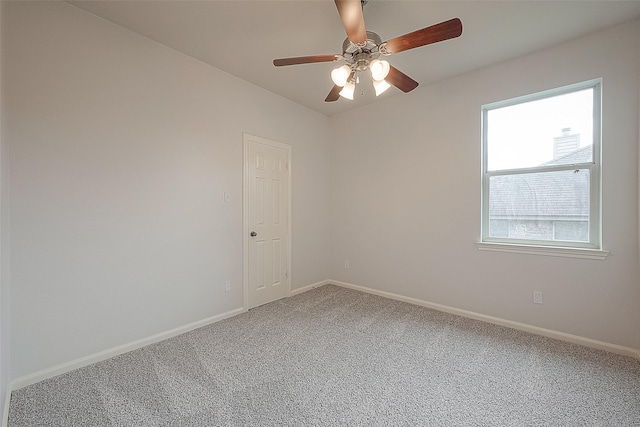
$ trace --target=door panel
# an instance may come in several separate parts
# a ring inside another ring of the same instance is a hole
[[[290,205],[289,184],[290,180],[289,163],[290,148],[284,145],[245,135],[245,178],[249,184],[245,186],[245,228],[247,232],[245,250],[245,272],[247,276],[247,307],[252,308],[287,296],[289,292],[289,282],[288,261],[290,237],[289,232],[289,209]]]

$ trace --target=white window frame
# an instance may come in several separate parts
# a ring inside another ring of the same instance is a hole
[[[478,244],[478,249],[505,252],[528,253],[542,255],[562,256],[599,259],[605,259],[608,253],[602,250],[601,203],[601,118],[602,78],[587,81],[493,103],[482,105],[482,183],[481,240]],[[562,165],[550,165],[504,170],[488,171],[488,112],[492,110],[561,95],[591,88],[593,88],[593,131],[592,158],[591,162]],[[500,237],[491,237],[489,233],[489,192],[490,178],[494,176],[523,174],[541,172],[551,172],[577,169],[588,169],[590,174],[589,242],[578,242],[543,240],[519,239]]]

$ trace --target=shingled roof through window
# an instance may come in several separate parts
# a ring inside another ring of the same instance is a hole
[[[491,177],[489,206],[491,219],[505,218],[518,219],[575,219],[588,217],[590,193],[589,188],[589,170],[583,169],[576,169],[567,171],[532,173]],[[580,148],[542,165],[577,164],[591,161],[592,151],[592,145]]]

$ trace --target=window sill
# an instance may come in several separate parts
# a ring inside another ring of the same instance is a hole
[[[486,242],[477,242],[478,250],[485,251],[503,252],[536,255],[577,258],[599,260],[605,260],[610,252],[605,250],[561,247],[524,245],[518,244],[490,243]]]

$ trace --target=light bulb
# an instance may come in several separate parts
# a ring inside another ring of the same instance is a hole
[[[345,86],[346,83],[351,71],[350,67],[347,65],[343,65],[343,66],[333,69],[331,73],[331,78],[335,85],[342,87]]]
[[[388,62],[384,60],[375,59],[371,62],[369,67],[371,71],[373,80],[380,81],[384,79],[388,74],[390,70],[390,66]]]
[[[375,90],[376,96],[378,96],[385,92],[391,85],[385,80],[383,79],[384,80],[375,81],[374,79],[373,83]]]
[[[340,95],[350,100],[354,100],[355,84],[353,81],[347,81],[342,89],[339,94]]]

